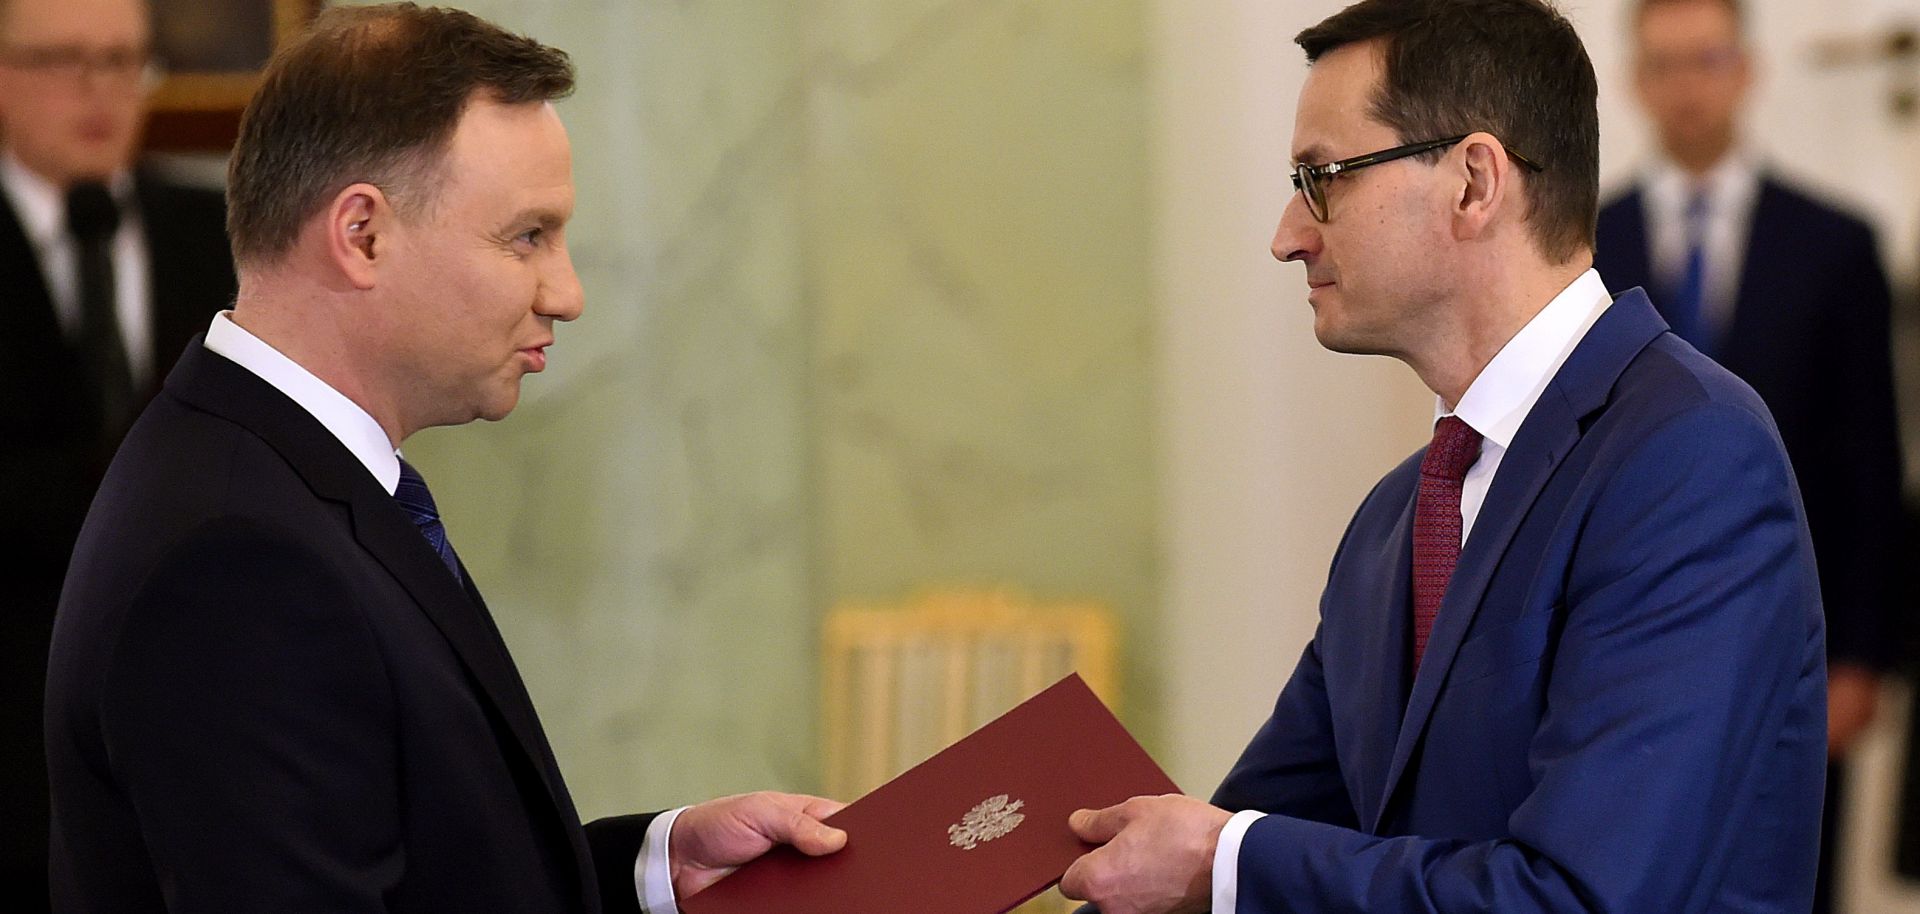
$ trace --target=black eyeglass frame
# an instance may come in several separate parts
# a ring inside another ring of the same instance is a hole
[[[95,49],[69,45],[18,45],[0,44],[0,65],[47,74],[77,82],[83,82],[95,74],[106,81],[130,84],[137,82],[156,83],[162,73],[152,46],[122,47]]]
[[[1403,145],[1320,165],[1297,164],[1291,177],[1295,191],[1304,197],[1310,213],[1321,223],[1327,222],[1329,210],[1325,196],[1325,186],[1334,177],[1347,172],[1412,156],[1459,143],[1473,134],[1467,134],[1449,138],[1432,140]],[[1509,147],[1506,152],[1514,161],[1534,172],[1543,172],[1545,167]]]

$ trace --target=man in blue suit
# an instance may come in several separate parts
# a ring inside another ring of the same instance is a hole
[[[1335,351],[1392,355],[1408,364],[1437,396],[1434,442],[1390,472],[1363,501],[1336,553],[1321,605],[1321,624],[1264,724],[1209,804],[1181,796],[1145,797],[1073,814],[1073,828],[1098,847],[1067,871],[1062,889],[1113,914],[1152,912],[1631,912],[1806,911],[1812,895],[1825,754],[1825,638],[1814,558],[1788,458],[1766,408],[1749,387],[1673,334],[1639,290],[1612,298],[1592,264],[1598,161],[1595,75],[1572,25],[1538,0],[1363,0],[1298,36],[1312,66],[1298,104],[1293,150],[1297,186],[1272,243],[1277,258],[1305,264],[1317,339]]]
[[[1753,78],[1739,0],[1639,0],[1634,11],[1634,87],[1659,149],[1624,192],[1601,208],[1595,264],[1614,290],[1644,285],[1674,330],[1754,387],[1774,415],[1801,487],[1818,556],[1829,639],[1829,779],[1817,911],[1830,908],[1832,849],[1838,843],[1844,760],[1874,716],[1879,675],[1892,664],[1889,610],[1893,606],[1900,511],[1900,463],[1890,362],[1890,290],[1868,224],[1788,184],[1741,143],[1738,119]]]

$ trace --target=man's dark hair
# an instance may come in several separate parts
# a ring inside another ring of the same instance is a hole
[[[1583,45],[1569,21],[1541,0],[1362,0],[1299,34],[1295,39],[1311,63],[1338,47],[1379,40],[1384,74],[1367,113],[1396,132],[1404,144],[1484,131],[1545,168],[1525,175],[1527,217],[1542,255],[1561,264],[1595,243],[1598,190],[1597,78]]]
[[[276,54],[241,120],[240,134],[229,165],[228,229],[236,262],[243,264],[276,260],[292,248],[304,220],[344,187],[363,181],[382,188],[397,209],[415,215],[431,204],[437,182],[433,180],[467,104],[482,90],[503,105],[548,101],[569,95],[575,82],[572,65],[566,53],[504,30],[463,11],[396,3],[377,6],[332,8],[320,15],[304,35]]]

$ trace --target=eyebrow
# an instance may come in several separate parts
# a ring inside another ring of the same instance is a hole
[[[1320,143],[1315,143],[1295,153],[1293,157],[1293,162],[1305,164],[1319,164],[1322,159],[1326,158],[1325,148]]]
[[[537,223],[542,229],[551,231],[560,228],[568,221],[568,217],[557,210],[544,207],[535,207],[516,212],[509,221],[509,225],[523,225],[529,222]]]

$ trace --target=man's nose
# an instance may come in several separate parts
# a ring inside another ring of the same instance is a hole
[[[575,321],[584,311],[584,291],[572,264],[569,252],[562,248],[557,262],[543,284],[536,308],[539,313],[563,322]]]
[[[1319,243],[1319,224],[1313,217],[1300,192],[1295,192],[1289,199],[1283,211],[1272,242],[1271,251],[1276,259],[1283,262],[1303,260],[1316,253]]]

